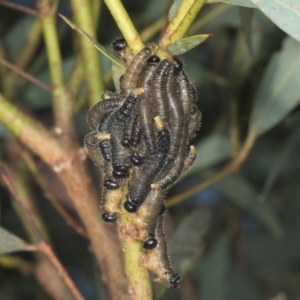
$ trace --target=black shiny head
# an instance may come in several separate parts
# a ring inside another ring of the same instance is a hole
[[[173,61],[175,68],[175,70],[179,72],[180,71],[182,70],[183,66],[183,64],[181,60],[177,58],[174,58],[174,63]]]
[[[152,56],[150,56],[147,61],[147,63],[151,64],[152,63],[159,63],[160,62],[160,58],[158,56],[154,55]]]
[[[110,223],[111,222],[115,222],[117,218],[117,215],[116,214],[112,214],[104,213],[102,216],[103,221]]]
[[[134,153],[131,157],[130,159],[132,164],[135,166],[139,166],[142,165],[143,161],[142,157],[137,153]]]
[[[163,215],[165,213],[166,209],[166,207],[162,204],[161,203],[160,209],[158,215]]]
[[[169,282],[169,288],[173,288],[171,289],[177,288],[181,279],[181,278],[178,274],[174,274],[170,277]]]
[[[126,166],[115,166],[113,170],[113,176],[116,178],[125,178],[129,177],[129,168]]]
[[[157,245],[157,240],[155,238],[151,238],[147,240],[146,240],[143,245],[143,248],[147,250],[151,250],[155,248]]]
[[[113,49],[116,51],[120,51],[124,50],[127,46],[126,40],[123,38],[119,38],[115,40],[114,40],[112,44]]]
[[[138,206],[132,203],[127,200],[124,204],[124,206],[125,210],[131,213],[138,211],[137,210]]]
[[[114,190],[119,188],[120,186],[118,182],[115,178],[110,178],[104,181],[104,187],[110,190]]]
[[[123,138],[121,142],[122,144],[122,146],[127,148],[131,146],[130,139],[126,138]]]

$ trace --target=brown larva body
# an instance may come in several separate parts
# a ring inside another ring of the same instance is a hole
[[[148,44],[136,55],[128,67],[122,78],[120,86],[121,94],[125,96],[129,95],[137,86],[137,81],[139,77],[148,58],[152,55],[153,55],[157,48],[158,47],[154,44]]]
[[[151,271],[157,275],[155,281],[164,283],[170,288],[177,288],[181,279],[177,274],[175,274],[170,264],[170,261],[168,255],[167,243],[165,237],[163,229],[164,219],[163,221],[163,215],[157,217],[157,223],[155,232],[155,236],[158,242],[157,247],[151,250],[146,251],[146,254],[142,256],[140,261],[140,265]]]

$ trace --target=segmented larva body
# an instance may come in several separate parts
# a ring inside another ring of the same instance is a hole
[[[102,169],[103,168],[105,167],[105,162],[101,154],[99,146],[100,142],[98,137],[98,133],[97,131],[93,131],[91,132],[85,136],[84,142],[84,146],[87,153],[95,165]]]
[[[131,63],[134,58],[134,56],[132,52],[127,45],[126,40],[123,38],[119,38],[115,40],[114,41],[112,44],[113,49],[117,52],[119,57],[125,62],[126,66],[127,66]]]
[[[134,179],[134,174],[129,188],[129,192],[127,195],[127,200],[124,205],[125,209],[130,212],[135,212],[138,206],[140,206],[144,201],[151,189],[150,185],[158,174],[164,165],[164,161],[168,154],[170,145],[170,135],[168,130],[162,125],[162,127],[158,129],[157,136],[157,154],[150,156],[141,167],[141,173],[139,178]],[[156,123],[164,124],[158,116],[156,120]]]
[[[132,215],[131,219],[131,223],[135,225],[138,231],[138,239],[142,240],[144,243],[143,245],[144,249],[152,249],[156,247],[157,243],[155,236],[155,231],[157,218],[162,209],[162,214],[165,210],[163,204],[164,196],[164,192],[159,188],[157,189],[151,189],[145,201],[138,210],[136,214]]]
[[[164,222],[163,215],[157,217],[157,222],[155,232],[155,236],[157,240],[157,245],[154,249],[150,250],[146,250],[146,254],[141,257],[140,261],[140,265],[151,271],[157,275],[155,281],[164,283],[170,288],[177,288],[181,279],[179,275],[174,273],[173,269],[172,269],[168,255],[167,242],[164,233],[163,226]]]
[[[137,86],[137,81],[139,77],[148,58],[152,55],[153,55],[157,48],[158,47],[154,44],[148,44],[136,55],[128,67],[122,78],[120,85],[121,94],[125,96],[129,95]]]
[[[144,93],[141,97],[140,101],[140,105],[138,107],[138,114],[140,122],[140,128],[142,135],[142,139],[144,140],[147,150],[151,155],[155,154],[157,150],[156,147],[156,132],[153,118],[152,109],[149,103],[151,95],[151,86],[154,73],[157,67],[160,60],[157,56],[151,56],[147,61],[146,65],[137,84],[144,88]]]
[[[101,101],[92,106],[89,110],[87,120],[88,118],[88,123],[93,130],[97,130],[99,129],[99,125],[105,116],[110,112],[116,109],[121,106],[120,100],[120,96],[118,94],[110,92],[106,91],[108,92],[104,92],[101,96]]]

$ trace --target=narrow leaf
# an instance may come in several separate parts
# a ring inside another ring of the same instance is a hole
[[[211,216],[209,211],[205,209],[199,209],[194,211],[186,217],[183,220],[173,236],[172,237],[169,244],[170,254],[172,258],[174,270],[183,276],[193,267],[195,262],[203,252],[205,248],[205,244],[203,238],[209,228],[210,224]]]
[[[230,242],[228,234],[225,233],[218,239],[202,263],[201,278],[201,284],[200,295],[199,299],[212,300],[218,299],[219,300],[223,300],[228,299],[227,295],[228,291],[228,278],[227,276],[230,269]]]
[[[273,56],[269,63],[258,91],[251,116],[250,125],[250,129],[258,135],[263,133],[270,129],[286,117],[288,113],[298,105],[300,101],[300,86],[299,82],[300,74],[300,43],[289,37],[287,37],[284,42],[282,50]]]
[[[239,11],[241,23],[241,28],[244,34],[248,49],[249,49],[249,53],[252,54],[252,45],[251,41],[252,31],[252,26],[253,13],[253,9],[248,8],[244,7],[240,7]]]
[[[82,35],[98,50],[102,53],[109,59],[116,64],[118,64],[120,67],[125,68],[125,64],[123,62],[110,52],[103,46],[96,41],[89,35],[81,29],[74,23],[64,16],[60,14],[58,14],[72,29],[77,31]]]
[[[228,176],[217,183],[223,190],[230,200],[235,203],[242,208],[247,210],[255,215],[257,219],[261,221],[270,231],[277,238],[283,237],[283,230],[279,220],[274,211],[272,207],[267,202],[261,203],[257,202],[258,197],[257,193],[249,183],[242,178],[237,176]]]
[[[253,3],[267,16],[279,27],[288,34],[300,42],[300,15],[299,6],[300,4],[298,0],[252,0]]]
[[[8,231],[2,227],[0,227],[0,254],[9,253],[19,251],[28,251],[32,250],[32,246],[28,244],[24,241],[18,237]]]
[[[207,0],[206,3],[216,3],[220,2],[232,5],[235,5],[245,7],[255,8],[257,6],[250,0]]]
[[[229,139],[224,136],[220,134],[214,134],[205,138],[200,142],[196,145],[197,157],[196,161],[188,171],[183,175],[186,176],[195,172],[201,169],[207,168],[225,160],[231,157],[231,147]],[[219,150],[222,149],[222,151]]]
[[[181,55],[195,47],[204,42],[207,38],[211,36],[211,34],[203,34],[199,35],[193,36],[179,40],[173,43],[168,44],[167,49],[167,50],[172,56],[176,56]]]

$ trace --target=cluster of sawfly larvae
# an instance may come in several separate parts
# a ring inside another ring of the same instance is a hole
[[[101,101],[90,108],[88,115],[88,122],[93,131],[85,137],[85,147],[89,156],[102,171],[104,175],[101,202],[101,206],[104,212],[101,218],[107,222],[113,222],[117,220],[121,213],[124,186],[128,183],[128,190],[123,208],[131,214],[129,220],[135,226],[137,233],[137,240],[142,240],[145,253],[140,260],[140,264],[157,275],[156,281],[164,282],[169,288],[176,288],[180,280],[179,275],[174,273],[169,260],[166,241],[163,228],[165,207],[164,202],[165,194],[178,179],[180,175],[190,167],[196,158],[196,152],[194,146],[189,146],[190,141],[194,136],[200,125],[201,114],[196,105],[197,97],[196,89],[184,71],[182,63],[178,58],[172,58],[161,60],[155,53],[157,45],[149,43],[134,57],[123,38],[114,41],[112,45],[118,55],[125,63],[127,68],[124,74],[120,79],[120,92],[103,92]]]

